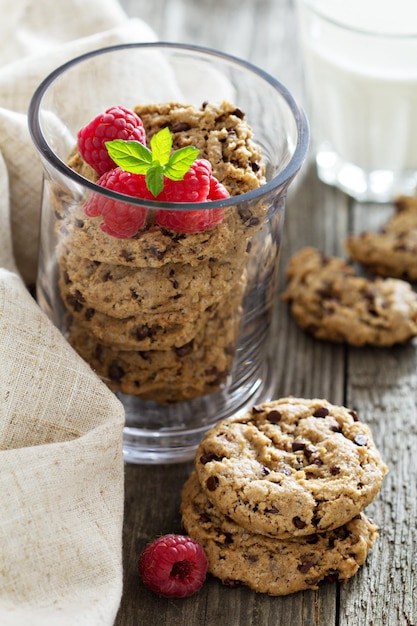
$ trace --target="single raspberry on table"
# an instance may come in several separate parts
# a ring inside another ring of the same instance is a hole
[[[146,142],[145,132],[142,121],[132,110],[119,106],[113,106],[97,116],[85,126],[80,129],[77,135],[78,148],[83,159],[100,175],[117,166],[111,158],[105,145],[105,141],[110,141],[115,139],[130,140],[136,140],[143,144],[147,143]]]
[[[210,162],[204,159],[197,159],[180,181],[174,181],[164,178],[164,188],[156,199],[167,202],[203,202],[230,197],[224,186],[212,176],[212,170]],[[224,209],[220,208],[214,209],[208,207],[203,210],[156,210],[155,222],[166,229],[188,234],[206,231],[222,222],[224,215]]]
[[[90,217],[103,216],[103,221],[100,225],[101,229],[108,234],[118,238],[126,238],[134,236],[145,225],[147,209],[130,203],[113,199],[97,193],[92,193],[84,206],[84,212]],[[146,199],[153,199],[151,192],[146,188],[145,176],[130,173],[117,167],[102,175],[97,182],[98,185],[129,196]]]
[[[139,572],[145,585],[154,592],[165,597],[187,597],[200,590],[206,578],[207,566],[207,558],[202,547],[197,541],[186,535],[169,534],[160,537],[146,547],[140,556],[138,563]]]

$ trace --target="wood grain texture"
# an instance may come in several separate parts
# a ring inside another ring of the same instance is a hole
[[[167,600],[156,596],[144,588],[137,573],[137,558],[144,545],[160,534],[180,531],[179,505],[181,486],[191,470],[192,464],[168,466],[127,466],[124,541],[124,594],[115,626],[139,626],[147,624],[178,626],[417,626],[417,344],[390,349],[355,349],[314,341],[297,328],[280,296],[284,283],[284,270],[288,257],[304,245],[314,245],[329,254],[345,255],[343,242],[347,233],[378,227],[393,209],[374,205],[357,205],[340,192],[317,181],[310,156],[288,194],[285,230],[274,329],[273,361],[276,374],[276,397],[290,394],[308,397],[321,397],[355,408],[371,428],[390,471],[380,494],[368,511],[380,527],[380,538],[364,566],[353,579],[342,585],[323,585],[318,592],[305,592],[282,598],[270,598],[245,588],[227,589],[210,577],[201,591],[193,597],[182,600]],[[130,0],[121,0],[128,15],[140,17],[153,27],[160,40],[192,43],[215,48],[251,61],[272,74],[287,86],[309,113],[303,83],[303,68],[297,43],[294,0]]]

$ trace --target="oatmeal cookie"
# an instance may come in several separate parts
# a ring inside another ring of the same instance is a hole
[[[287,269],[288,284],[281,298],[290,303],[290,310],[299,326],[315,338],[336,342],[345,342],[355,346],[371,345],[376,346],[391,346],[397,343],[406,342],[417,335],[417,296],[408,282],[393,278],[377,278],[371,280],[355,275],[353,268],[340,258],[326,256],[316,249],[308,247],[302,249],[290,259]]]
[[[71,311],[71,300],[76,304],[76,308],[93,310],[120,319],[125,319],[136,315],[141,317],[177,312],[177,324],[191,313],[202,311],[225,298],[234,285],[239,282],[245,265],[245,256],[233,258],[226,262],[211,260],[202,261],[197,267],[186,264],[167,264],[160,268],[134,268],[81,258],[76,250],[59,249],[58,260],[60,267],[60,292]]]
[[[347,237],[346,248],[352,259],[362,264],[375,274],[388,277],[395,277],[417,282],[417,197],[407,196],[400,196],[396,202],[396,213],[384,226],[380,232],[365,232],[359,235]]]
[[[228,586],[247,585],[256,591],[278,596],[286,595],[305,589],[317,589],[320,582],[325,580],[342,582],[352,577],[364,562],[369,551],[378,537],[378,527],[362,513],[342,526],[335,529],[294,539],[280,540],[253,533],[241,527],[214,507],[201,488],[196,473],[193,473],[183,487],[181,507],[182,522],[186,532],[203,546],[208,560],[208,571]]]
[[[138,105],[133,109],[142,120],[148,140],[162,128],[169,127],[173,137],[173,150],[192,145],[199,150],[199,158],[204,158],[210,161],[214,175],[227,189],[231,196],[240,195],[257,188],[265,182],[265,169],[260,148],[253,140],[252,130],[248,123],[244,112],[232,103],[224,101],[219,104],[203,103],[201,107],[173,102]]]
[[[240,312],[235,311],[222,315],[216,315],[207,321],[205,325],[188,344],[163,350],[132,350],[126,351],[100,341],[84,327],[74,323],[70,327],[68,339],[74,348],[91,366],[112,390],[134,395],[146,400],[154,400],[161,404],[170,404],[187,400],[217,391],[229,374],[232,365],[240,317]]]
[[[375,445],[369,428],[359,421],[355,412],[320,399],[283,398],[254,408],[245,415],[223,420],[206,434],[196,453],[196,470],[203,489],[213,505],[240,525],[250,531],[279,538],[302,536],[330,530],[348,522],[375,498],[380,488],[387,469]]]

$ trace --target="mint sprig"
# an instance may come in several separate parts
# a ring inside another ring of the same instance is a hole
[[[198,156],[199,150],[192,146],[186,146],[175,151],[171,154],[173,142],[171,133],[168,128],[163,128],[151,138],[150,144],[151,149],[137,141],[117,139],[105,143],[108,153],[115,163],[124,170],[132,173],[145,175],[147,188],[156,197],[162,192],[164,184],[164,176],[174,181],[182,180]]]

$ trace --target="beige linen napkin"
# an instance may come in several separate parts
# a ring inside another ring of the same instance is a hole
[[[121,540],[123,509],[123,469],[122,446],[123,408],[115,397],[75,353],[38,307],[24,285],[35,282],[38,244],[38,227],[42,173],[39,161],[29,136],[26,113],[31,95],[41,80],[58,65],[88,50],[123,42],[155,40],[154,32],[139,19],[128,19],[115,0],[14,0],[0,0],[0,175],[0,602],[0,626],[104,626],[114,624],[122,589]]]

